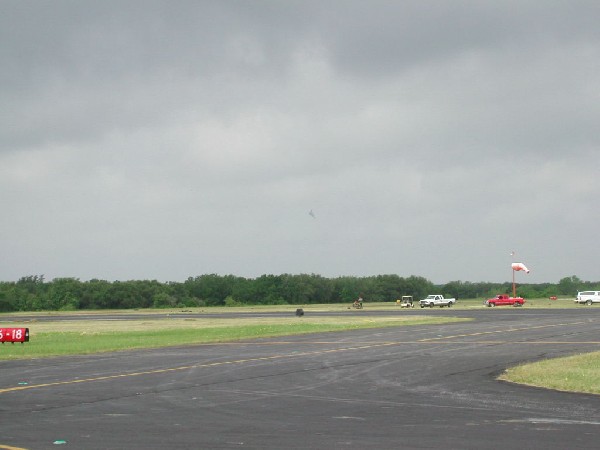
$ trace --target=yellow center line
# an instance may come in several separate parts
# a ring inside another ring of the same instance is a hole
[[[298,352],[260,357],[217,362],[191,365],[160,369],[122,374],[109,375],[97,377],[39,384],[13,387],[0,389],[0,394],[10,392],[34,389],[54,386],[67,385],[97,381],[109,380],[139,376],[173,372],[193,369],[245,363],[249,362],[264,361],[295,357],[358,350],[399,344],[395,342],[386,342],[366,345],[316,351],[304,352]]]
[[[432,338],[426,338],[421,340],[420,342],[424,342],[440,340],[444,340],[462,337],[469,337],[512,332],[533,330],[536,329],[551,328],[563,326],[567,326],[584,324],[588,322],[580,322],[566,323],[534,326],[521,328],[513,328],[506,330],[496,330],[480,332],[464,334],[445,336],[440,336]]]
[[[343,347],[334,349],[296,352],[260,357],[190,365],[129,373],[125,373],[88,378],[29,385],[18,386],[0,389],[0,394],[10,392],[28,390],[54,386],[69,385],[98,381],[110,380],[188,370],[192,369],[212,367],[262,361],[271,361],[279,359],[361,350],[379,347],[412,344],[426,344],[455,343],[448,340],[452,339],[529,330],[583,324],[587,322],[575,322],[563,324],[544,325],[522,328],[513,328],[506,330],[500,330],[426,338],[414,341],[394,341],[370,343],[358,346]],[[528,344],[600,344],[596,341],[577,342],[555,341],[539,341],[531,342],[527,341]],[[491,344],[518,343],[514,341],[486,341],[468,342],[472,344],[480,344],[487,345]],[[312,344],[341,344],[334,342],[316,341]],[[277,342],[281,344],[293,342]],[[255,343],[261,346],[265,343]],[[246,342],[241,345],[247,345],[250,343]],[[306,341],[300,344],[308,344]]]

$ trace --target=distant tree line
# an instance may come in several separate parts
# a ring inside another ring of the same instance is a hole
[[[453,281],[443,285],[436,285],[423,277],[415,276],[382,275],[365,277],[353,277],[347,276],[329,279],[316,274],[299,274],[263,275],[257,278],[246,278],[230,275],[206,274],[189,278],[183,282],[160,282],[155,280],[109,281],[94,279],[85,282],[75,278],[57,278],[47,282],[42,275],[25,276],[14,282],[0,282],[0,312],[55,310],[84,310],[185,307],[257,305],[292,305],[325,304],[351,302],[360,295],[367,302],[392,302],[404,295],[411,295],[417,300],[431,293],[439,293],[460,299],[478,298],[492,296],[498,293],[511,293],[512,283],[467,282]],[[562,278],[558,284],[520,284],[518,294],[527,298],[536,298],[563,295],[575,296],[578,290],[600,290],[600,282],[585,282],[574,276]]]

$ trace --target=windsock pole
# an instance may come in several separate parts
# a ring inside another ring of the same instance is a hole
[[[517,297],[516,296],[516,292],[515,277],[515,270],[511,270],[512,272],[512,284],[513,298]]]
[[[514,267],[511,263],[512,281],[512,286],[513,298],[517,297],[516,296],[515,276],[515,272]],[[510,256],[514,258],[515,252],[516,251],[512,251]],[[514,260],[513,258],[513,262],[514,264]]]

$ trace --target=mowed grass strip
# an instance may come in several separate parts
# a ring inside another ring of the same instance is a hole
[[[510,382],[562,391],[600,394],[600,351],[572,356],[546,360],[514,367],[507,370],[499,379]]]
[[[251,339],[291,335],[372,328],[449,323],[470,320],[450,317],[436,317],[412,316],[410,317],[386,317],[376,318],[358,317],[340,318],[330,317],[309,319],[305,318],[177,319],[143,320],[93,320],[46,322],[10,323],[10,327],[27,327],[30,331],[30,341],[23,344],[0,344],[0,360],[39,358],[66,355],[77,355],[126,350],[237,341]]]

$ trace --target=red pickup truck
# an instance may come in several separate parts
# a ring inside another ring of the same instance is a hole
[[[492,307],[504,305],[508,305],[518,307],[522,306],[525,302],[524,298],[518,297],[510,297],[506,294],[500,294],[492,298],[486,300],[484,304],[489,307]]]

